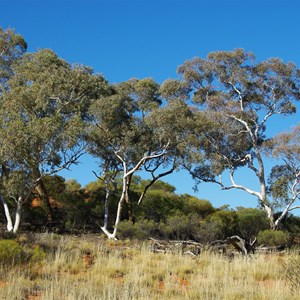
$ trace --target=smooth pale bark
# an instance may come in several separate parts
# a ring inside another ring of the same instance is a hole
[[[131,179],[134,173],[140,169],[146,162],[152,159],[158,158],[164,155],[169,144],[167,144],[167,146],[161,152],[152,154],[150,155],[146,155],[140,159],[140,160],[132,169],[128,170],[128,167],[126,161],[119,155],[117,151],[115,153],[118,159],[122,162],[123,166],[122,190],[122,193],[118,203],[114,228],[113,232],[111,234],[105,226],[101,227],[101,229],[106,236],[110,239],[117,239],[116,237],[119,224],[121,220],[121,214],[124,202],[128,203],[127,204],[130,209],[130,201],[128,192],[130,187]]]
[[[112,233],[109,232],[105,226],[101,227],[101,229],[106,235],[109,239],[114,239],[114,240],[118,239],[116,237],[118,226],[120,222],[121,218],[121,214],[123,203],[125,200],[126,194],[128,198],[128,190],[129,186],[127,184],[127,177],[129,176],[126,171],[127,170],[127,166],[125,162],[123,162],[125,171],[124,174],[122,181],[122,193],[119,201],[118,204],[116,215],[115,223],[114,225],[114,229]]]
[[[261,153],[261,151],[258,145],[259,138],[258,134],[259,130],[271,115],[271,113],[267,113],[260,125],[257,124],[254,131],[251,127],[249,123],[233,115],[227,116],[232,118],[242,125],[243,125],[245,129],[248,133],[251,139],[253,148],[258,164],[258,169],[253,164],[251,154],[247,157],[243,158],[243,160],[247,159],[248,164],[248,168],[253,171],[258,179],[260,187],[260,192],[254,191],[242,185],[236,185],[234,178],[234,172],[232,168],[230,174],[232,185],[230,188],[235,188],[243,190],[249,194],[257,196],[260,205],[262,206],[266,213],[271,229],[275,229],[281,223],[277,219],[277,226],[274,217],[274,211],[272,206],[269,202],[267,198],[266,184],[265,175],[264,162]],[[243,111],[243,106],[241,106],[241,111]]]
[[[8,206],[6,202],[2,196],[0,196],[0,199],[3,205],[4,209],[4,211],[7,223],[7,231],[10,232],[13,230],[13,225],[12,220]]]
[[[282,201],[283,211],[278,218],[275,213],[276,201],[269,192],[270,188],[267,184],[267,175],[265,171],[265,159],[266,151],[274,139],[274,136],[266,131],[270,119],[276,115],[293,115],[296,111],[296,101],[300,101],[299,84],[299,69],[292,63],[285,63],[278,58],[271,58],[265,61],[257,63],[253,54],[241,49],[236,49],[232,51],[220,51],[209,53],[205,59],[196,57],[187,61],[177,69],[182,78],[182,82],[178,82],[174,89],[168,89],[171,81],[167,82],[166,90],[173,97],[178,94],[180,83],[187,85],[189,89],[185,94],[192,105],[198,107],[201,114],[208,116],[208,120],[215,125],[211,133],[199,126],[199,133],[205,131],[204,138],[200,134],[200,147],[203,139],[205,156],[209,162],[204,167],[212,166],[209,171],[194,177],[202,181],[218,183],[224,189],[240,189],[256,197],[259,205],[265,212],[272,229],[277,229],[286,214],[293,209],[292,205],[296,199],[293,195],[287,199],[277,199]],[[232,179],[230,186],[223,185],[222,180],[216,179],[224,169],[237,176],[234,172],[241,168],[247,168],[256,174],[257,188],[253,191],[247,184],[241,185],[236,183]],[[277,156],[281,158],[288,167],[293,167],[286,154],[296,154],[295,148],[290,152],[286,152],[286,148],[282,147],[281,152]],[[220,124],[225,126],[223,130],[217,131]],[[299,133],[295,132],[294,138],[298,137]],[[215,133],[220,133],[221,141]],[[223,163],[219,169],[219,162]],[[213,167],[216,162],[217,168]]]
[[[57,173],[58,172],[63,169],[67,168],[76,161],[78,160],[78,158],[83,154],[79,152],[78,153],[71,157],[71,159],[55,170],[47,173],[40,174],[40,177],[35,180],[32,185],[27,187],[29,189],[26,191],[23,190],[19,192],[19,196],[17,200],[15,200],[16,204],[16,211],[15,215],[14,226],[13,224],[10,212],[6,202],[3,197],[0,197],[1,202],[3,203],[5,215],[7,220],[7,229],[10,233],[12,231],[16,234],[18,230],[20,225],[21,219],[22,204],[27,202],[32,194],[32,193],[40,184],[45,176],[50,176]],[[50,201],[49,204],[50,206]]]
[[[106,191],[104,207],[104,224],[102,228],[104,228],[101,230],[107,230],[108,224],[108,220],[109,214],[108,210],[109,206],[110,194],[110,190],[108,184],[106,184],[106,189],[105,187]]]
[[[21,197],[20,196],[16,202],[17,204],[15,215],[14,225],[13,223],[10,211],[8,206],[6,202],[2,196],[0,196],[0,199],[3,205],[6,219],[7,223],[7,231],[10,232],[17,233],[18,230],[20,225],[21,216],[22,202],[23,198]]]
[[[13,233],[17,233],[18,230],[20,225],[21,217],[22,201],[23,201],[22,197],[19,197],[17,201],[17,206],[15,216],[15,225],[14,223]]]

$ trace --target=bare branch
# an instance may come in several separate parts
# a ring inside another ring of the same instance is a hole
[[[152,176],[153,178],[146,186],[141,194],[139,199],[138,201],[138,205],[140,205],[140,204],[144,198],[146,194],[148,189],[159,179],[170,174],[174,171],[176,167],[175,162],[174,163],[171,169],[165,172],[161,173],[156,176],[155,177],[152,171]]]
[[[295,206],[293,207],[292,207],[288,210],[291,211],[296,209],[300,209],[300,206]]]
[[[133,167],[130,171],[126,172],[125,177],[126,175],[126,177],[135,172],[147,161],[151,160],[152,159],[158,158],[166,154],[167,150],[168,145],[169,147],[170,142],[168,142],[164,149],[159,153],[155,153],[148,155],[144,156],[136,165],[137,166]]]
[[[236,189],[244,190],[246,192],[257,197],[262,201],[262,197],[261,193],[254,191],[242,185],[237,185],[234,179],[234,170],[231,169],[230,172],[230,179],[232,183],[232,185],[230,186],[223,186],[222,188],[223,190]]]

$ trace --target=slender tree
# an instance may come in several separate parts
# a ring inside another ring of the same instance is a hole
[[[152,179],[146,187],[139,200],[140,204],[150,185],[160,178],[169,174],[174,171],[176,167],[173,154],[173,148],[177,141],[171,141],[170,136],[159,126],[163,119],[163,111],[161,107],[162,102],[159,95],[159,85],[151,79],[146,78],[141,80],[133,79],[115,86],[115,90],[109,97],[102,97],[91,106],[90,112],[93,117],[89,137],[90,153],[99,158],[104,182],[110,185],[113,178],[118,174],[122,174],[122,190],[118,205],[113,231],[111,233],[107,228],[107,212],[104,221],[104,225],[101,230],[110,238],[116,239],[117,229],[120,221],[122,208],[124,203],[126,204],[129,212],[129,219],[134,219],[131,209],[131,203],[129,197],[129,191],[133,175],[139,171],[144,170],[151,173]],[[107,189],[106,205],[110,190]],[[173,163],[169,169],[170,161]]]

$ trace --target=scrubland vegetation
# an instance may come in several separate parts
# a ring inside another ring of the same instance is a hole
[[[234,230],[235,216],[224,209],[212,212],[197,208],[198,204],[189,196],[181,196],[171,200],[160,192],[149,191],[153,184],[175,171],[185,170],[191,175],[200,191],[202,182],[216,184],[223,190],[239,190],[252,196],[268,221],[268,229],[281,230],[284,222],[299,207],[300,189],[300,158],[299,154],[300,126],[294,118],[300,98],[300,72],[296,65],[274,58],[259,62],[252,53],[241,49],[211,52],[204,58],[197,57],[186,61],[177,68],[178,76],[160,84],[151,78],[132,78],[120,83],[110,83],[102,75],[94,73],[93,68],[79,64],[71,64],[61,58],[52,49],[42,49],[27,54],[27,44],[23,36],[10,29],[0,29],[0,183],[1,223],[6,223],[6,231],[16,233],[27,218],[43,227],[51,220],[68,219],[63,225],[69,229],[78,226],[78,221],[85,226],[98,216],[98,227],[110,240],[125,234],[119,230],[121,220],[129,220],[132,231],[136,231],[132,224],[146,220],[148,229],[153,221],[154,231],[173,236],[182,236],[182,228],[173,229],[178,223],[185,227],[189,221],[190,235],[194,237],[200,218],[201,228],[210,228],[212,239],[226,222],[223,230],[230,232]],[[93,196],[99,203],[90,201],[91,197],[78,187],[61,197],[58,184],[51,190],[51,181],[59,172],[79,163],[83,154],[88,154],[96,160],[95,175],[102,183],[102,190],[91,190],[101,193]],[[274,127],[281,117],[291,117],[293,127],[289,131],[281,132]],[[34,196],[42,201],[48,213],[31,209]],[[134,182],[142,170],[151,179],[147,182]],[[56,193],[52,200],[63,202],[63,215],[59,215],[61,206],[51,204],[51,193]],[[261,215],[253,219],[261,225]],[[159,223],[163,228],[154,228]],[[169,210],[164,210],[166,202]]]
[[[300,256],[292,251],[283,254],[266,254],[252,255],[247,257],[238,255],[231,259],[226,256],[205,251],[195,258],[172,253],[152,253],[150,244],[146,242],[128,241],[112,241],[89,235],[80,237],[70,236],[59,236],[55,234],[40,234],[36,235],[19,235],[15,240],[0,240],[0,247],[1,264],[0,269],[0,299],[68,299],[72,300],[89,299],[216,299],[298,299],[300,283],[298,275],[300,271]]]
[[[300,190],[300,125],[296,122],[289,132],[273,132],[273,126],[280,116],[294,116],[300,99],[300,70],[293,64],[274,57],[258,63],[253,54],[242,49],[212,52],[205,58],[195,58],[184,62],[178,69],[178,77],[159,84],[152,78],[134,79],[112,84],[90,67],[79,64],[73,65],[62,59],[52,49],[41,49],[28,54],[26,40],[13,29],[0,29],[0,237],[0,299],[75,299],[290,299],[299,299],[299,266],[300,218],[291,214],[299,208]],[[191,175],[200,191],[202,182],[216,184],[223,190],[235,189],[254,196],[257,208],[238,207],[234,210],[228,205],[216,208],[209,201],[175,193],[176,188],[162,181],[163,177],[183,169]],[[98,180],[83,187],[74,180],[65,181],[58,173],[78,163],[83,154],[90,154],[97,162],[95,176]],[[201,255],[190,257],[181,252],[154,253],[149,237],[170,240],[193,240],[202,245]],[[285,249],[282,253],[245,255],[250,253],[244,246],[244,255],[214,252],[210,246],[217,241],[232,243],[236,237],[252,247],[257,236],[258,246],[266,246],[274,250]],[[251,180],[244,182],[240,170],[244,170]],[[142,170],[150,181],[137,176]]]
[[[215,240],[222,240],[232,235],[238,235],[248,240],[257,237],[259,243],[269,246],[277,246],[281,245],[288,246],[299,243],[300,229],[300,218],[292,215],[286,218],[277,231],[269,230],[269,224],[264,212],[258,208],[249,208],[239,207],[233,210],[228,206],[216,208],[210,202],[187,194],[181,195],[176,194],[175,187],[162,181],[157,181],[148,191],[142,203],[138,206],[139,193],[144,187],[148,181],[135,176],[132,181],[130,216],[128,206],[124,205],[117,235],[119,239],[134,239],[145,240],[149,238],[191,240],[203,243],[209,243]],[[82,187],[74,180],[66,181],[61,176],[46,177],[45,184],[53,209],[53,218],[48,220],[48,207],[39,197],[37,193],[33,193],[33,200],[23,206],[23,221],[20,231],[39,232],[49,231],[59,233],[77,234],[88,233],[100,233],[103,222],[104,209],[105,187],[102,181],[98,180]],[[111,197],[107,228],[113,228],[120,192]],[[3,232],[5,223],[4,214],[0,213],[0,223],[3,223]]]

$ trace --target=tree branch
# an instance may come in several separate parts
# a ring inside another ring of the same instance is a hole
[[[292,207],[288,210],[291,211],[295,209],[300,209],[300,206],[296,206]]]
[[[243,100],[242,94],[241,91],[240,92],[232,82],[228,82],[232,87],[237,94],[238,94],[240,105],[241,111],[244,111]]]
[[[148,155],[144,156],[136,165],[136,166],[131,169],[130,171],[126,172],[125,177],[126,175],[126,177],[135,172],[147,161],[148,161],[152,159],[158,158],[166,154],[168,146],[169,146],[170,142],[167,143],[167,144],[161,152],[156,154],[155,153]]]
[[[152,171],[152,176],[153,178],[146,186],[141,194],[139,199],[138,201],[138,205],[140,205],[140,204],[144,198],[146,194],[148,189],[159,179],[170,174],[176,169],[175,162],[174,163],[171,169],[165,172],[161,173],[156,176],[155,177]]]

